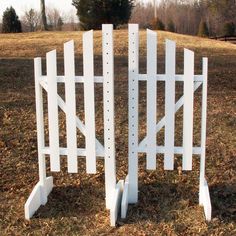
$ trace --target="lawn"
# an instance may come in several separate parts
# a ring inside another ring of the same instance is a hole
[[[207,128],[206,172],[212,203],[213,213],[212,222],[206,223],[204,217],[203,208],[198,205],[198,195],[199,157],[194,157],[193,172],[183,172],[178,168],[181,164],[181,158],[177,155],[175,162],[176,170],[171,172],[163,171],[163,155],[158,155],[158,167],[156,171],[145,171],[145,161],[145,155],[140,155],[140,163],[139,181],[140,191],[138,204],[130,206],[126,220],[118,219],[117,228],[110,228],[109,213],[105,208],[104,193],[104,171],[103,161],[98,160],[98,172],[94,175],[86,175],[85,170],[85,160],[79,160],[79,174],[67,174],[66,169],[66,160],[62,158],[63,167],[61,173],[53,173],[55,186],[46,205],[40,208],[30,222],[24,219],[24,204],[38,179],[36,126],[33,69],[33,57],[43,56],[43,66],[45,71],[45,53],[56,48],[58,53],[58,74],[63,74],[63,43],[71,39],[75,39],[76,47],[76,75],[82,75],[82,32],[48,32],[44,33],[10,34],[0,34],[0,189],[0,235],[236,235],[236,82],[236,45],[224,42],[164,32],[158,32],[158,73],[164,73],[164,43],[166,38],[175,40],[177,44],[177,73],[183,72],[183,47],[195,50],[195,74],[201,73],[201,58],[206,55],[209,59],[208,115]],[[128,85],[127,75],[128,63],[128,45],[127,30],[114,31],[115,59],[115,88],[117,179],[124,179],[127,173],[128,109],[127,101]],[[96,114],[98,118],[96,124],[98,139],[103,140],[102,111],[102,87],[96,86]],[[102,71],[101,43],[101,31],[94,31],[95,71],[96,75],[101,75]],[[201,92],[197,92],[195,97],[194,114],[194,144],[199,144]],[[140,138],[144,136],[146,131],[145,84],[140,82]],[[146,72],[146,38],[144,30],[140,34],[140,72]],[[77,113],[83,120],[83,94],[78,86],[77,101]],[[163,83],[158,88],[158,120],[163,112]],[[182,111],[176,117],[176,143],[181,143],[181,129]],[[60,112],[61,145],[65,145],[66,141],[65,132],[65,115]],[[83,146],[85,140],[78,131],[78,145]],[[177,84],[177,97],[182,95],[182,86]],[[160,143],[163,136],[163,129],[157,138]],[[59,86],[59,93],[63,92],[64,88]]]

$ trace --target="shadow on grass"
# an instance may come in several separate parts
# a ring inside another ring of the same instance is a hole
[[[129,205],[126,223],[133,223],[133,222],[146,220],[155,222],[156,223],[163,221],[168,222],[175,220],[179,212],[185,211],[186,209],[194,207],[198,205],[198,193],[194,187],[189,185],[188,186],[183,183],[178,183],[156,182],[149,184],[141,184],[139,187],[139,199],[138,203],[133,205]]]
[[[213,213],[213,218],[216,217],[222,219],[220,220],[229,221],[236,221],[236,183],[231,185],[227,184],[220,184],[211,186],[210,190],[211,192],[211,197]]]
[[[190,218],[192,214],[197,219],[205,221],[204,212],[203,207],[199,207],[198,196],[198,185],[197,187],[186,185],[182,182],[177,183],[155,182],[157,183],[145,184],[140,185],[139,190],[139,198],[138,203],[129,205],[127,217],[123,222],[129,224],[145,221],[150,221],[155,223],[164,222],[172,222],[179,221],[180,216],[184,218],[186,217]],[[212,219],[216,218],[228,222],[235,222],[236,218],[236,185],[219,184],[221,185],[214,185],[209,187],[212,206]]]
[[[88,184],[84,185],[76,186],[54,187],[51,193],[49,194],[48,201],[45,206],[41,206],[38,210],[34,216],[34,218],[50,218],[71,217],[78,217],[82,216],[84,217],[95,214],[101,211],[105,211],[105,201],[104,190]]]

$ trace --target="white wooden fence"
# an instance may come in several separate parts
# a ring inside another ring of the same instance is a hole
[[[147,170],[156,170],[156,154],[164,154],[164,170],[174,170],[174,154],[182,154],[183,160],[182,170],[192,170],[192,155],[200,155],[200,174],[199,197],[199,204],[203,205],[205,214],[207,220],[211,220],[211,205],[209,191],[205,175],[205,154],[206,132],[207,87],[207,75],[208,63],[207,58],[203,58],[203,70],[202,75],[194,75],[194,54],[191,50],[184,49],[184,73],[181,75],[175,73],[176,61],[176,47],[175,42],[166,39],[166,51],[165,74],[157,74],[157,35],[155,31],[147,30],[147,74],[139,74],[139,33],[138,25],[130,23],[129,28],[129,152],[128,156],[129,158],[128,175],[125,180],[122,200],[121,213],[121,217],[125,219],[128,207],[128,203],[136,203],[138,200],[138,153],[146,153]],[[138,127],[139,113],[138,109],[139,103],[139,81],[146,81],[147,85],[147,95],[146,99],[147,103],[147,130],[146,137],[138,144]],[[194,93],[202,84],[202,100],[201,123],[201,143],[200,147],[193,147],[193,111]],[[156,106],[158,81],[165,81],[165,115],[157,124],[156,116],[158,109]],[[174,138],[175,128],[175,114],[183,105],[183,146],[174,146],[175,136]],[[183,96],[175,103],[175,81],[181,81],[184,83]],[[156,141],[156,135],[165,126],[165,131],[164,146],[157,146]]]
[[[202,75],[194,75],[194,52],[184,49],[184,73],[177,75],[175,71],[175,42],[166,39],[166,67],[165,74],[157,74],[157,37],[156,32],[147,29],[147,74],[139,74],[139,40],[138,25],[130,23],[129,29],[129,156],[128,175],[124,181],[116,182],[115,154],[114,119],[114,66],[112,25],[103,25],[102,29],[103,43],[103,76],[94,76],[93,39],[93,30],[83,34],[83,76],[75,76],[74,47],[74,42],[70,41],[64,45],[64,56],[65,76],[57,76],[56,50],[47,53],[47,75],[42,75],[41,58],[35,58],[35,80],[36,102],[39,170],[39,181],[34,188],[25,205],[25,216],[28,220],[40,206],[46,204],[48,195],[53,187],[53,176],[46,177],[45,154],[50,155],[50,165],[51,171],[60,171],[60,155],[67,155],[68,173],[78,173],[78,157],[86,157],[86,173],[96,173],[96,157],[103,157],[105,162],[105,178],[106,206],[110,211],[111,226],[115,225],[123,191],[121,206],[121,217],[125,219],[129,203],[136,203],[138,199],[138,153],[146,153],[148,170],[156,170],[156,154],[164,154],[164,170],[174,170],[174,154],[183,154],[183,170],[192,170],[192,154],[200,155],[200,168],[199,203],[204,206],[207,221],[211,219],[211,205],[208,187],[205,177],[205,154],[206,132],[207,86],[207,73],[208,65],[207,58],[203,58],[203,70]],[[96,138],[94,92],[94,83],[103,83],[104,132],[104,147]],[[139,81],[146,81],[147,85],[147,136],[138,144],[138,129]],[[202,108],[201,131],[201,147],[193,147],[193,111],[194,93],[202,84]],[[76,115],[76,98],[75,87],[76,83],[84,83],[84,89],[85,125]],[[165,81],[165,115],[157,124],[156,115],[158,111],[156,105],[157,97],[156,92],[159,81]],[[174,146],[175,114],[183,105],[183,146]],[[66,116],[67,147],[59,147],[59,133],[58,106],[65,112]],[[49,147],[45,146],[44,127],[43,94],[43,89],[47,92],[49,129]],[[175,103],[175,81],[182,81],[184,85],[184,95]],[[165,146],[156,146],[156,134],[165,126]],[[77,128],[85,135],[86,148],[78,148],[76,136]],[[65,83],[65,102],[57,93],[57,83]]]
[[[102,31],[103,43],[103,76],[94,76],[93,37],[93,30],[83,34],[83,76],[75,76],[74,45],[73,40],[64,44],[64,65],[65,76],[57,76],[57,59],[55,50],[48,53],[46,57],[47,65],[47,76],[42,76],[41,58],[36,58],[34,62],[35,70],[35,81],[36,103],[38,150],[39,174],[39,181],[34,188],[30,196],[25,204],[25,219],[31,218],[37,209],[42,205],[46,204],[48,195],[51,191],[53,187],[53,176],[46,177],[45,154],[50,155],[50,167],[51,171],[60,171],[60,155],[67,155],[68,173],[78,173],[78,157],[86,157],[86,172],[92,174],[96,173],[96,161],[97,157],[103,157],[105,162],[105,178],[106,206],[110,211],[110,215],[111,225],[114,226],[116,221],[120,202],[123,185],[123,181],[116,182],[115,153],[114,120],[114,72],[113,41],[113,25],[103,25]],[[94,89],[94,83],[103,83],[104,125],[104,146],[96,139],[95,118]],[[75,87],[76,83],[84,83],[84,89],[85,125],[76,115],[76,92]],[[67,147],[59,147],[59,133],[58,106],[66,113],[66,125]],[[45,146],[44,127],[43,94],[43,88],[47,93],[48,106],[49,136],[49,147]],[[77,127],[85,137],[86,148],[77,148]],[[65,83],[65,102],[57,93],[57,83]]]

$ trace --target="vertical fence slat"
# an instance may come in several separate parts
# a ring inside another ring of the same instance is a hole
[[[193,135],[193,110],[194,88],[194,54],[192,51],[185,49],[184,52],[184,101],[183,122],[183,170],[192,170],[192,155]]]
[[[176,64],[175,60],[176,54],[176,48],[175,43],[174,41],[166,40],[166,60],[165,64],[166,68],[166,72],[165,93],[165,117],[166,121],[165,130],[165,143],[164,164],[164,169],[167,170],[173,170],[174,168],[174,130],[175,122],[174,124],[175,118],[175,68]]]
[[[139,35],[138,31],[139,29],[138,24],[129,24],[129,83],[129,111],[128,109],[129,115],[129,138],[128,145],[129,151],[128,149],[129,161],[128,166],[129,172],[128,170],[129,176],[129,184],[128,203],[136,203],[138,199],[138,140],[138,100],[139,102],[138,93],[138,89],[139,85],[138,84],[139,62]]]
[[[58,113],[57,92],[57,79],[56,81],[57,71],[56,50],[49,52],[46,57],[47,59],[47,67],[48,89],[48,111],[49,129],[49,133],[50,155],[50,161],[51,171],[60,171],[60,166],[59,145],[59,134],[58,117]]]
[[[156,95],[157,81],[156,83],[157,65],[157,35],[154,31],[148,30],[147,31],[147,169],[156,169],[156,133],[155,129],[156,125],[156,99],[157,99]]]
[[[74,49],[74,41],[71,41],[64,44],[64,55],[65,77],[65,85],[66,107],[66,125],[67,135],[68,163],[68,172],[71,173],[77,173],[78,169],[77,150],[77,139],[76,116],[76,108],[75,85],[75,72]]]
[[[94,66],[93,43],[93,32],[92,30],[83,34],[83,58],[84,80],[84,89],[85,119],[85,123],[86,133],[85,137],[86,145],[86,169],[87,173],[96,173],[96,157],[95,134],[95,114],[94,91]]]
[[[40,185],[44,186],[46,179],[46,171],[45,156],[42,152],[42,148],[43,149],[45,145],[44,124],[43,100],[43,94],[42,87],[40,84],[39,80],[42,75],[42,69],[41,58],[35,58],[34,60],[34,64],[35,84],[35,89],[36,109],[37,130],[37,136],[38,152],[39,172]]]
[[[106,207],[110,209],[111,208],[112,200],[113,195],[112,195],[116,185],[116,179],[115,156],[115,151],[114,116],[114,67],[113,44],[113,25],[108,24],[102,25],[103,49],[103,72],[104,80],[103,84],[104,114],[104,137],[105,159],[105,173],[106,203]]]
[[[202,98],[201,125],[201,151],[200,170],[200,187],[203,187],[204,185],[205,173],[205,158],[206,140],[206,128],[207,110],[207,86],[208,68],[208,58],[203,58],[203,74],[202,93]]]

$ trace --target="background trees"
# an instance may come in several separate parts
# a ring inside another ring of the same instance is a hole
[[[33,9],[31,9],[27,11],[26,10],[24,16],[22,18],[22,22],[24,27],[24,31],[27,31],[32,32],[36,31],[40,24],[40,13]]]
[[[114,26],[114,28],[121,24],[127,23],[130,19],[131,13],[133,6],[133,0],[73,0],[73,4],[76,8],[77,10],[77,14],[79,18],[81,30],[82,29],[86,30],[91,29],[100,29],[102,24],[105,23],[112,23]]]
[[[40,4],[41,16],[41,30],[48,30],[47,21],[46,15],[45,4],[45,0],[40,0]]]
[[[100,29],[103,23],[110,23],[114,25],[114,28],[123,24],[129,23],[138,23],[141,28],[149,28],[179,33],[184,34],[197,35],[205,37],[210,37],[231,36],[236,35],[236,0],[156,0],[156,16],[155,18],[153,0],[146,1],[142,0],[73,0],[74,9],[67,13],[62,15],[56,8],[45,7],[45,0],[40,0],[40,12],[33,9],[27,10],[21,19],[22,25],[13,9],[7,9],[5,19],[0,26],[4,32],[17,32],[22,31],[51,30],[77,30]],[[78,23],[75,12],[76,10],[79,21],[79,25]]]
[[[236,15],[236,0],[160,0],[158,3],[156,11],[157,11],[157,16],[161,22],[165,25],[166,30],[173,31],[173,30],[178,33],[196,35],[201,32],[204,28],[205,33],[204,36],[223,36],[228,32],[232,33],[234,27],[234,33],[235,35]],[[144,4],[141,0],[136,2],[130,21],[134,23],[139,23],[142,28],[142,26],[146,27],[152,25],[154,17],[154,7],[152,3]],[[201,20],[206,23],[201,23]]]
[[[2,32],[5,33],[17,33],[22,32],[21,23],[13,7],[9,7],[11,8],[7,8],[3,14],[2,27]]]
[[[201,20],[199,27],[198,36],[204,37],[208,37],[209,35],[209,31],[207,25],[205,21]]]

